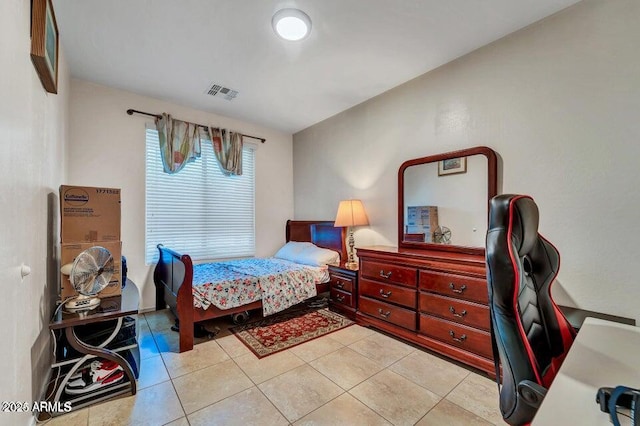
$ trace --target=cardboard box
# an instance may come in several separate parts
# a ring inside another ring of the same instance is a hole
[[[120,189],[61,185],[60,189],[61,243],[95,242],[100,241],[121,241],[121,206]]]
[[[78,254],[87,249],[94,246],[101,246],[109,250],[114,260],[114,273],[108,286],[98,294],[98,297],[106,297],[120,295],[122,287],[121,246],[121,241],[101,241],[103,242],[79,243],[73,243],[61,244],[61,266],[72,263]],[[78,294],[73,288],[68,276],[60,273],[61,291],[61,297],[63,300],[67,298]]]
[[[405,231],[407,233],[425,233],[425,242],[433,242],[433,233],[438,226],[438,210],[437,206],[407,206],[407,221]]]

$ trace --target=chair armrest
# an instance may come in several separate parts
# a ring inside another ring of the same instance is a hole
[[[532,381],[528,380],[524,380],[519,383],[517,387],[518,393],[523,399],[527,404],[535,408],[538,408],[542,402],[547,392],[547,389],[536,383]]]

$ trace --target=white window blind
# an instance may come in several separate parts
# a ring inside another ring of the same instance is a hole
[[[163,171],[157,130],[147,128],[146,135],[146,250],[145,257],[147,265],[158,261],[157,244],[162,244],[179,252],[189,254],[193,260],[214,259],[253,256],[255,252],[255,161],[254,148],[246,143],[243,150],[243,176],[225,176],[221,171],[210,143],[202,143],[202,157],[188,164],[178,174],[168,174]]]

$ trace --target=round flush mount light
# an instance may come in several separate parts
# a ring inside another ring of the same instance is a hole
[[[273,29],[278,36],[285,40],[292,41],[298,41],[304,39],[310,34],[312,24],[309,16],[300,10],[291,8],[286,8],[278,11],[273,15],[272,22]]]

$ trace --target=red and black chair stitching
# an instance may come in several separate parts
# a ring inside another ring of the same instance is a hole
[[[523,195],[499,195],[490,200],[489,223],[486,245],[487,276],[494,348],[497,352],[495,372],[499,372],[498,361],[502,368],[502,385],[500,389],[500,407],[504,420],[511,425],[523,425],[531,422],[546,392],[575,337],[575,331],[554,302],[551,295],[551,286],[559,270],[560,259],[557,249],[538,233],[539,214],[537,206],[531,197]]]

